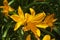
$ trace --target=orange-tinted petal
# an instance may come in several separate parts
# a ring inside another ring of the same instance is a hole
[[[8,6],[8,1],[6,0],[3,1],[4,6]]]
[[[24,26],[22,29],[25,31],[29,31],[30,30],[29,26]]]
[[[31,35],[29,34],[26,38],[26,40],[31,40]]]
[[[9,17],[12,18],[15,22],[19,22],[21,20],[19,16],[17,15],[13,15]]]
[[[50,14],[45,18],[44,23],[49,23],[47,22],[51,21],[52,18],[54,18],[54,14],[51,14],[50,16]]]

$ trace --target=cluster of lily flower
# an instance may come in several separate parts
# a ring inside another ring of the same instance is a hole
[[[2,11],[5,16],[9,16],[12,20],[13,19],[14,22],[15,20],[16,24],[14,28],[14,31],[18,30],[19,27],[21,27],[21,25],[24,25],[24,27],[22,27],[22,31],[23,30],[25,31],[23,32],[31,30],[36,38],[38,40],[40,40],[40,38],[39,38],[41,34],[40,30],[37,28],[41,28],[46,29],[48,27],[52,28],[51,29],[51,32],[54,25],[53,24],[57,19],[54,18],[54,14],[50,14],[46,15],[44,12],[36,14],[35,10],[31,8],[30,9],[30,13],[32,14],[27,13],[23,13],[23,12],[20,6],[18,8],[18,14],[14,14],[10,16],[8,13],[10,12],[8,11],[13,11],[15,10],[8,5],[8,1],[6,0],[3,1],[4,6],[0,6],[0,8],[3,8],[3,11]],[[51,39],[51,36],[47,34],[47,35],[44,36],[42,40],[55,40],[55,38]],[[26,38],[26,40],[31,40],[31,35],[29,34]]]

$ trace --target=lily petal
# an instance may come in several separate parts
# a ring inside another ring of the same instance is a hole
[[[31,8],[30,9],[31,15],[34,16],[35,16],[35,10]]]
[[[40,23],[45,17],[47,15],[43,12],[44,13],[40,13],[35,16],[34,20],[38,21],[39,19]]]
[[[9,17],[12,18],[15,22],[19,22],[21,20],[19,16],[17,15],[13,15]]]
[[[26,31],[30,30],[29,26],[25,26],[22,28],[25,32]]]
[[[54,18],[54,14],[49,15],[51,14],[49,14],[45,19],[44,22],[47,23],[50,21],[53,21],[50,19]]]
[[[22,22],[17,22],[14,28],[14,32],[15,31],[22,25]]]
[[[51,39],[50,35],[45,35],[42,40],[51,40]]]
[[[26,40],[31,40],[31,35],[28,35],[26,38]]]
[[[6,0],[3,1],[4,6],[8,6],[8,1]]]
[[[24,18],[24,14],[20,6],[18,8],[18,14],[23,20]]]
[[[37,36],[39,36],[40,38],[41,33],[39,29],[36,30]]]
[[[31,21],[30,22],[33,20],[33,16],[28,13],[25,13],[25,18],[27,21],[27,22]]]
[[[28,20],[30,16],[30,14],[29,13],[25,13],[25,18],[28,22]]]
[[[14,11],[14,9],[9,6],[9,11]]]
[[[46,29],[48,26],[47,24],[42,24],[42,23],[38,25],[36,25],[37,27]]]

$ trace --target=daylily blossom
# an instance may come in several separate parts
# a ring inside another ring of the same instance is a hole
[[[41,40],[39,38],[41,34],[40,30],[36,27],[43,28],[44,28],[44,29],[50,26],[53,26],[53,22],[57,21],[56,20],[55,18],[54,20],[54,14],[48,15],[46,18],[46,14],[44,12],[36,14],[35,15],[35,10],[31,8],[30,9],[30,13],[32,14],[26,13],[24,14],[20,6],[19,6],[18,10],[18,14],[19,15],[15,14],[11,16],[10,17],[16,22],[17,22],[14,28],[14,32],[15,31],[22,25],[24,25],[24,27],[22,29],[25,31],[27,31],[31,30],[33,34],[34,34],[37,39],[37,40]]]
[[[42,40],[55,40],[55,38],[51,39],[51,36],[49,35],[45,35]]]
[[[49,15],[51,14],[47,15],[49,16],[45,16],[47,17],[43,20],[45,21],[43,21],[38,25],[35,26],[46,29],[48,27],[50,27],[52,32],[52,28],[54,25],[53,24],[57,19],[54,18],[54,14]]]
[[[35,9],[34,11],[31,7],[30,10],[31,15],[27,13],[26,14],[26,25],[24,25],[23,29],[24,31],[28,31],[31,30],[34,34],[37,39],[37,40],[41,40],[39,38],[41,34],[40,30],[35,26],[40,23],[44,18],[46,16],[44,12],[40,13],[39,13],[35,15]]]
[[[38,36],[39,37],[40,37],[40,33],[41,35],[40,30],[35,26],[38,24],[43,20],[45,16],[46,16],[44,12],[42,13],[38,13],[40,14],[35,15],[35,11],[31,8],[30,9],[31,15],[27,13],[25,13],[25,17],[23,12],[20,6],[18,9],[18,14],[19,15],[15,14],[11,16],[10,17],[16,22],[17,22],[15,26],[14,31],[15,31],[22,25],[24,25],[23,30],[25,31],[29,31],[30,30],[34,33],[35,37],[39,40]]]
[[[0,6],[0,8],[3,8],[3,11],[1,11],[5,14],[4,15],[8,16],[8,12],[10,11],[14,11],[15,10],[8,5],[8,1],[6,0],[4,0],[3,3],[4,6]]]
[[[20,26],[24,24],[25,20],[24,18],[24,14],[20,6],[18,8],[18,14],[19,15],[15,14],[11,16],[10,17],[16,22],[17,22],[14,28],[14,31],[16,31]]]

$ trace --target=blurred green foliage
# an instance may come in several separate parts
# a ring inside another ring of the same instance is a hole
[[[49,34],[53,37],[51,38],[55,37],[57,39],[55,40],[59,40],[60,38],[60,0],[46,0],[42,2],[38,0],[8,0],[10,6],[15,9],[15,12],[17,12],[18,6],[22,6],[21,7],[24,12],[25,14],[25,12],[29,12],[29,8],[31,8],[35,9],[36,13],[38,13],[44,11],[46,14],[51,13],[51,14],[54,13],[56,18],[58,19],[55,24],[55,26],[52,32],[50,32],[47,28],[46,30],[42,29],[40,29],[42,33],[41,38],[42,40],[42,38],[45,34]],[[0,9],[0,40],[25,40],[25,39],[28,33],[29,34],[33,35],[33,34],[33,33],[28,32],[24,33],[22,29],[20,28],[16,31],[13,30],[14,27],[13,27],[15,23],[15,22],[10,19],[6,18],[2,13],[1,10],[3,9]],[[3,0],[0,0],[0,6],[4,5],[3,4]],[[36,40],[37,39],[33,36],[32,37],[31,36],[32,40]],[[13,11],[12,13],[14,13]],[[49,29],[50,29],[50,28],[49,27]]]

